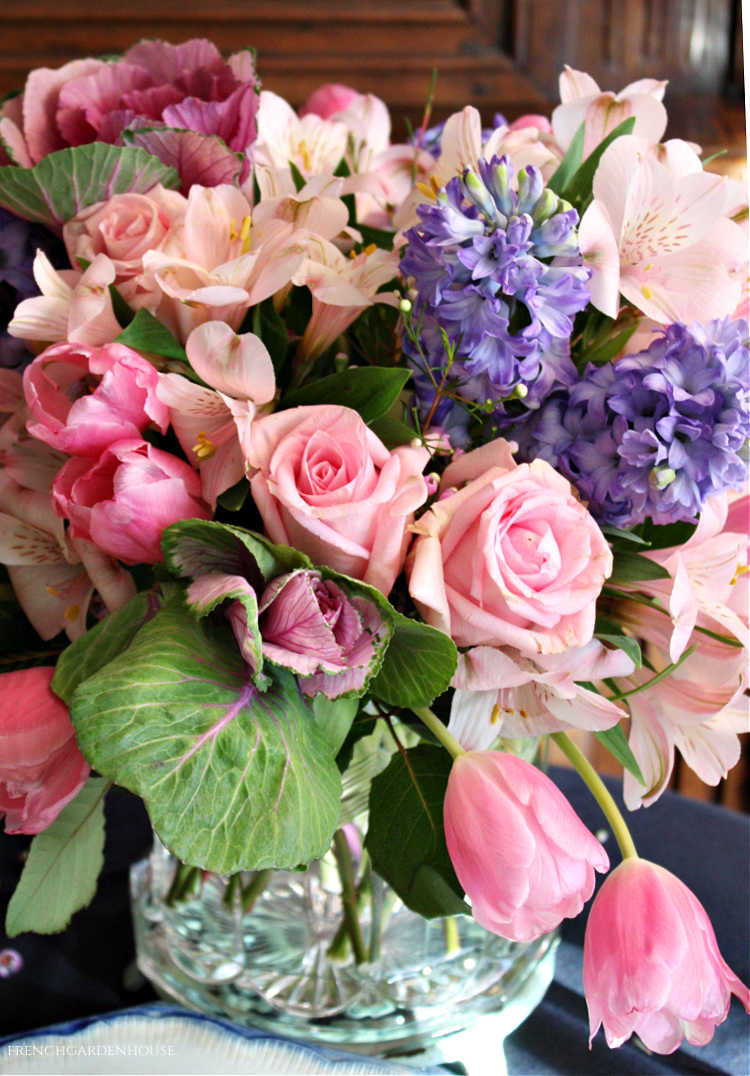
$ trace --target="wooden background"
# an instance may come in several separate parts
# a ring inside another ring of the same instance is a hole
[[[469,103],[477,105],[488,121],[496,110],[512,119],[526,111],[547,112],[557,99],[557,79],[564,62],[592,74],[604,89],[620,90],[627,82],[644,77],[670,78],[666,101],[670,118],[668,133],[700,143],[707,154],[727,146],[729,153],[711,167],[740,176],[746,173],[740,0],[410,0],[143,0],[0,0],[0,95],[22,85],[31,67],[57,66],[74,57],[122,51],[141,36],[158,37],[176,42],[196,36],[210,37],[226,53],[251,45],[257,49],[259,71],[264,83],[298,106],[321,82],[339,81],[382,96],[393,110],[396,137],[403,137],[406,117],[419,123],[434,66],[438,71],[434,118],[441,118]],[[686,768],[678,765],[674,783],[688,794],[750,808],[747,765],[739,765],[719,789],[708,789]],[[586,746],[604,770],[608,757],[591,736]]]
[[[177,41],[203,34],[228,52],[251,44],[258,49],[260,73],[266,84],[297,105],[322,81],[341,81],[380,94],[392,108],[402,133],[404,116],[420,118],[433,66],[439,70],[435,114],[441,117],[471,101],[489,117],[498,109],[511,119],[525,111],[546,111],[556,99],[557,77],[564,62],[592,73],[606,89],[620,89],[629,81],[646,76],[669,77],[670,131],[701,143],[709,150],[729,144],[733,157],[744,158],[740,0],[410,0],[180,0],[6,0],[0,4],[0,94],[20,85],[30,67],[56,66],[73,57],[121,51],[142,35]]]

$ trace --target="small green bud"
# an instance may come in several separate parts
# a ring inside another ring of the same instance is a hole
[[[515,386],[513,392],[513,396],[519,399],[524,399],[528,394],[528,387],[524,384],[520,383]]]
[[[399,309],[403,314],[407,314],[411,312],[413,305],[411,301],[406,298],[402,298],[399,303]]]

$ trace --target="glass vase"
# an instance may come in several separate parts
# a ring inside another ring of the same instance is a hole
[[[379,877],[371,872],[357,894],[357,912],[366,958],[357,964],[343,922],[342,882],[331,853],[303,872],[271,872],[229,880],[212,874],[196,874],[175,900],[176,862],[157,840],[150,856],[132,867],[131,884],[138,966],[160,993],[192,1008],[281,1035],[380,1056],[422,1053],[420,1057],[455,1059],[435,1046],[489,1020],[496,1046],[540,1001],[552,976],[556,936],[548,935],[529,943],[513,943],[488,933],[469,916],[427,920],[407,909]],[[254,902],[250,908],[247,894],[253,891]]]

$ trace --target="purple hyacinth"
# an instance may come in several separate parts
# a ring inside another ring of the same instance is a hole
[[[688,327],[678,322],[664,329],[646,350],[600,367],[589,366],[580,381],[568,391],[557,391],[527,425],[517,432],[524,458],[543,457],[574,482],[598,521],[618,525],[635,525],[650,517],[658,524],[696,519],[707,497],[743,485],[748,475],[743,451],[750,434],[750,357],[747,322],[728,318]]]
[[[498,428],[539,406],[555,386],[572,384],[576,375],[568,353],[575,315],[587,305],[589,269],[583,267],[577,242],[577,212],[546,188],[540,171],[531,165],[521,170],[514,185],[514,168],[507,157],[495,157],[453,178],[438,194],[435,203],[418,207],[420,223],[405,234],[408,241],[401,260],[402,275],[413,280],[416,293],[414,320],[419,340],[407,339],[404,349],[415,376],[417,398],[423,418],[432,408],[437,385],[442,385],[450,401],[440,400],[440,411],[453,410],[456,400],[480,405]],[[459,420],[457,424],[465,427],[469,420]]]
[[[56,267],[68,265],[63,244],[40,225],[26,222],[0,207],[0,367],[22,370],[33,357],[22,341],[9,336],[6,330],[18,303],[22,300],[38,294],[39,290],[34,280],[32,266],[37,249],[42,248]]]

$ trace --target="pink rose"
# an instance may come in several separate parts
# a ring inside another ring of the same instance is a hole
[[[362,596],[349,596],[336,582],[321,579],[320,573],[302,570],[273,580],[265,589],[259,605],[259,625],[263,641],[263,658],[291,669],[300,676],[300,687],[305,695],[312,696],[320,691],[332,699],[352,690],[361,691],[387,639],[386,626],[375,604]]]
[[[107,201],[93,205],[65,224],[63,236],[72,266],[77,266],[81,257],[90,262],[99,254],[106,254],[114,266],[118,283],[142,272],[142,257],[147,251],[161,248],[173,225],[184,217],[186,201],[179,193],[156,186],[146,195],[131,193],[116,195]]]
[[[518,466],[512,458],[510,444],[500,438],[462,456],[447,467],[440,484],[441,497],[419,520],[414,528],[418,535],[407,567],[410,592],[425,621],[449,634],[458,646],[512,646],[527,654],[555,653],[587,644],[593,635],[596,600],[612,567],[612,555],[606,539],[586,509],[576,500],[567,481],[542,460]]]
[[[344,111],[361,96],[357,91],[343,84],[331,83],[320,86],[311,93],[299,111],[299,116],[302,117],[309,113],[316,114],[325,120],[337,113]]]
[[[275,542],[289,544],[308,554],[312,560],[377,587],[387,596],[402,566],[409,539],[408,527],[415,511],[427,498],[427,486],[421,472],[430,456],[424,447],[401,446],[390,453],[355,411],[335,404],[294,408],[255,420],[251,429],[248,463],[256,472],[251,479],[251,490],[269,537]]]
[[[152,422],[165,434],[169,421],[168,409],[157,396],[159,374],[148,361],[130,348],[114,343],[99,347],[63,343],[44,350],[25,370],[23,383],[26,402],[33,416],[26,425],[30,433],[59,451],[84,456],[97,456],[113,442],[139,436]]]
[[[556,927],[563,918],[578,915],[595,888],[594,870],[605,872],[610,864],[604,848],[583,824],[561,792],[543,772],[524,760],[497,750],[464,752],[455,759],[448,781],[443,812],[447,848],[457,876],[471,902],[473,916],[483,927],[509,940],[528,941]]]
[[[70,521],[69,533],[74,538],[87,538],[104,552],[129,564],[154,563],[163,560],[160,543],[163,528],[181,519],[193,518],[210,519],[211,513],[202,498],[200,477],[187,463],[141,440],[123,440],[110,445],[95,462],[85,458],[73,457],[62,467],[53,484],[52,494],[57,513]]]
[[[5,814],[5,833],[36,834],[47,828],[67,803],[73,799],[87,779],[90,767],[78,748],[66,705],[50,690],[54,667],[35,667],[3,674],[0,678],[0,817]]]
[[[720,954],[712,925],[702,904],[681,880],[659,865],[637,858],[627,858],[605,880],[592,905],[586,929],[583,957],[583,980],[589,1015],[591,1040],[603,1023],[608,1046],[619,1047],[634,1031],[651,1052],[674,1053],[685,1038],[693,1045],[705,1045],[713,1036],[715,1026],[726,1018],[733,993],[750,1012],[750,992],[731,970]]]

